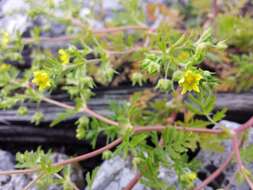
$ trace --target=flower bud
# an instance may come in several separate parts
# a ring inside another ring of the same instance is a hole
[[[223,50],[227,48],[227,43],[226,45],[225,41],[221,41],[217,43],[215,47],[218,49]]]
[[[160,72],[161,67],[160,64],[160,57],[156,56],[158,55],[152,54],[148,54],[144,60],[142,64],[143,69],[144,69],[150,74],[155,74],[159,72]]]
[[[23,116],[28,114],[28,110],[27,107],[22,106],[20,107],[19,107],[18,111],[17,111],[20,116]]]
[[[178,81],[182,78],[183,72],[179,70],[178,70],[174,72],[172,77],[174,81]]]
[[[170,90],[172,86],[172,81],[167,79],[159,79],[159,80],[155,88],[161,90],[159,91],[165,92]]]
[[[105,160],[107,160],[111,158],[112,156],[112,152],[108,150],[107,149],[104,153],[103,151],[102,158]]]
[[[133,166],[136,170],[138,167],[137,166],[141,163],[142,159],[139,157],[134,157],[132,161]]]
[[[94,82],[92,78],[93,77],[88,76],[85,76],[82,80],[83,84],[87,87],[89,88],[93,88],[94,86]]]
[[[70,57],[68,53],[68,52],[63,49],[60,49],[58,50],[59,58],[62,64],[68,64],[70,59]]]
[[[144,80],[145,82],[144,75],[142,73],[136,72],[134,73],[133,73],[131,77],[132,83],[134,85],[139,84],[137,85],[142,86],[143,82]]]

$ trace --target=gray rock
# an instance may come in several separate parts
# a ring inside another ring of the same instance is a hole
[[[0,151],[0,170],[9,170],[14,168],[14,160],[15,160],[13,156],[14,155],[12,155],[8,152],[1,150]]]
[[[204,162],[205,165],[214,164],[212,165],[218,166],[222,163],[224,162],[232,148],[231,142],[229,139],[223,141],[222,144],[224,147],[224,152],[220,153],[213,152],[209,151],[200,151],[200,152],[196,158]],[[238,123],[226,121],[224,120],[220,122],[219,122],[217,126],[214,127],[214,129],[220,129],[221,127],[225,127],[229,129],[234,129],[239,127],[240,126]]]
[[[4,176],[0,176],[0,189],[3,190],[20,190],[24,188],[30,181],[34,180],[37,176],[37,174],[34,174],[30,175],[18,175]],[[0,171],[6,170],[10,170],[14,169],[15,165],[14,164],[14,157],[9,153],[5,151],[0,150]],[[78,164],[71,167],[72,171],[71,174],[71,178],[72,182],[76,184],[78,187],[82,188],[83,186],[84,180],[81,167]],[[55,153],[53,155],[53,160],[54,162],[58,162],[64,160],[68,158],[65,154]],[[60,186],[56,185],[52,185],[47,189],[50,190],[60,190],[64,189]],[[29,190],[37,190],[36,187],[33,187]]]
[[[70,177],[72,182],[75,184],[76,184],[77,187],[82,188],[84,185],[84,179],[83,172],[81,167],[78,163],[74,163],[76,164],[71,165],[71,173]],[[68,156],[64,154],[60,153],[53,153],[53,157],[52,159],[54,163],[55,163],[68,159]]]
[[[132,168],[130,159],[124,160],[118,156],[104,162],[99,169],[95,178],[92,190],[120,190],[124,188],[132,178],[136,175],[136,171]],[[197,159],[203,163],[203,169],[199,172],[204,172],[208,176],[222,163],[223,163],[232,149],[231,140],[227,140],[221,141],[225,151],[222,153],[216,153],[208,151],[202,151],[197,155]],[[231,185],[230,189],[239,190],[248,190],[247,184],[238,185],[233,178],[236,168],[234,164],[230,164],[230,165],[224,173],[213,183],[217,186],[223,184],[223,187],[227,181],[231,180]],[[177,189],[179,189],[177,182],[178,181],[178,177],[173,169],[169,168],[165,168],[161,167],[160,172],[158,177],[170,186],[174,184]],[[225,127],[229,129],[233,129],[238,128],[240,124],[223,120],[216,126],[213,128],[219,129],[217,128]],[[150,189],[139,183],[134,187],[134,190],[146,190]],[[248,143],[253,143],[253,132],[252,128],[249,132],[249,138]],[[249,165],[246,167],[253,173],[253,163]],[[197,187],[201,182],[199,178],[194,182]],[[213,190],[213,188],[208,186],[204,190]],[[173,164],[169,158],[169,163]]]
[[[11,154],[5,151],[1,150],[0,151],[0,169],[1,171],[6,170],[10,170],[14,168],[14,161],[13,163],[14,158]],[[2,184],[3,185],[4,185],[10,182],[11,178],[11,176],[0,176],[0,188]]]
[[[137,172],[134,170],[131,164],[131,160],[128,158],[124,160],[118,156],[115,157],[109,160],[104,161],[104,162],[101,166],[97,172],[97,176],[95,178],[91,189],[94,190],[121,190],[125,188],[129,182],[133,179]],[[173,169],[169,168],[165,168],[161,167],[159,173],[158,178],[162,179],[169,186],[174,186],[179,190],[180,190],[177,183],[178,179],[178,177]],[[134,186],[133,190],[151,190],[150,188],[146,187],[142,184],[138,183]],[[172,162],[169,158],[168,161],[169,163],[173,163]],[[212,190],[212,188],[206,188],[206,190]],[[88,190],[88,188],[85,189]]]
[[[26,186],[29,182],[28,176],[24,175],[13,175],[11,176],[0,176],[0,189],[3,190],[19,190]],[[0,151],[0,171],[10,170],[14,169],[15,165],[14,164],[14,156],[12,155],[8,152],[1,150]]]
[[[123,159],[118,156],[115,157],[109,160],[104,161],[104,162],[99,169],[95,178],[94,182],[92,186],[92,190],[122,190],[136,174],[136,173],[137,172],[132,169],[130,159],[123,160]],[[148,190],[150,189],[143,186],[143,185],[138,183],[133,189],[134,190]],[[88,190],[88,188],[85,189]]]
[[[178,179],[178,176],[177,176],[175,171],[173,169],[169,168],[162,168],[164,167],[160,168],[160,173],[158,177],[163,180],[166,184],[171,185],[176,184]]]
[[[29,25],[28,18],[26,12],[29,7],[28,6],[25,2],[24,0],[6,0],[2,5],[1,10],[1,14],[5,16],[1,19],[0,20],[0,26],[1,30],[8,32],[9,34],[13,34],[13,36],[17,32],[23,33]]]

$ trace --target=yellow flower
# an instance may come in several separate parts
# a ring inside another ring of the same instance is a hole
[[[6,47],[8,44],[10,40],[10,37],[8,33],[7,32],[3,32],[2,36],[1,45],[4,47]]]
[[[62,64],[68,64],[69,63],[69,59],[70,59],[69,55],[65,50],[61,49],[59,49],[58,54],[59,54],[59,58]]]
[[[184,73],[183,78],[180,79],[179,84],[183,89],[181,93],[184,94],[188,91],[192,91],[192,90],[196,92],[199,92],[199,81],[204,77],[198,73],[191,70],[188,70]]]
[[[184,174],[181,176],[182,181],[184,181],[190,183],[191,183],[197,179],[197,174],[194,172],[188,172]]]
[[[11,65],[6,64],[2,63],[4,64],[0,64],[0,72],[5,72],[9,70],[10,66]]]
[[[33,78],[32,83],[36,84],[39,88],[40,92],[41,91],[51,86],[51,84],[49,76],[47,72],[41,70],[39,71],[35,71],[34,74],[34,80]]]
[[[190,56],[189,52],[185,51],[181,52],[178,56],[178,59],[182,61],[183,61],[187,60]]]

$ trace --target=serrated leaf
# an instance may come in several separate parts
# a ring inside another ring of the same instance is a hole
[[[206,102],[203,112],[204,110],[204,114],[208,115],[213,109],[215,105],[216,99],[216,97],[212,95],[208,96],[211,97],[207,99],[207,104]]]
[[[190,111],[196,114],[202,114],[201,108],[197,105],[195,104],[190,103],[192,102],[185,102],[185,104]]]
[[[214,114],[212,119],[216,122],[220,121],[222,119],[226,116],[226,112],[227,110],[228,109],[224,108],[222,110],[217,112]]]
[[[128,145],[132,148],[134,148],[139,144],[143,142],[145,142],[145,140],[148,136],[149,135],[142,133],[144,134],[141,134],[134,136],[130,142],[130,145]]]
[[[50,127],[52,127],[69,118],[75,116],[73,115],[77,114],[77,111],[75,110],[65,110],[67,111],[58,114],[56,119],[53,120],[53,122],[51,122]]]
[[[35,113],[32,117],[31,122],[35,124],[36,125],[37,125],[43,120],[44,116],[44,114],[43,113],[38,111],[39,112],[35,112]]]
[[[242,160],[248,163],[252,163],[253,161],[253,144],[252,144],[250,145],[249,145],[246,147],[242,149],[241,150],[241,156]]]

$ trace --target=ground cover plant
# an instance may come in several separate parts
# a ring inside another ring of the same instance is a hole
[[[38,126],[43,119],[43,114],[40,110],[41,101],[66,109],[53,120],[49,127],[58,125],[67,118],[82,113],[78,120],[72,126],[76,128],[76,139],[89,141],[95,147],[98,136],[102,134],[107,137],[107,145],[92,152],[78,156],[56,163],[51,160],[51,152],[46,152],[39,148],[37,151],[16,154],[17,170],[11,171],[1,171],[0,175],[12,175],[37,173],[37,178],[29,183],[23,190],[36,186],[41,189],[45,189],[52,184],[60,184],[66,189],[78,189],[70,180],[69,164],[86,160],[101,154],[105,160],[118,155],[124,158],[131,156],[132,163],[138,173],[124,190],[132,189],[139,180],[146,186],[155,189],[175,189],[175,186],[170,186],[157,177],[160,167],[169,167],[174,169],[178,177],[179,188],[200,190],[205,187],[224,171],[230,162],[236,162],[238,168],[235,175],[239,181],[246,181],[250,188],[253,189],[253,176],[245,166],[245,162],[252,162],[252,145],[243,146],[248,130],[253,124],[253,118],[234,130],[225,128],[211,129],[226,115],[226,109],[214,111],[217,90],[239,92],[249,90],[253,85],[252,47],[253,25],[251,16],[240,12],[247,1],[241,1],[231,10],[229,3],[219,4],[215,1],[206,1],[211,8],[197,0],[185,5],[175,4],[169,6],[159,3],[144,3],[137,0],[119,1],[119,8],[110,13],[112,14],[108,19],[100,1],[91,1],[89,9],[81,10],[83,2],[67,0],[56,3],[50,0],[40,1],[29,0],[27,13],[32,22],[38,20],[30,29],[28,37],[18,32],[10,34],[6,31],[1,31],[0,60],[0,109],[16,108],[19,115],[26,115],[30,109],[24,106],[26,102],[34,102],[38,110],[33,116],[31,122]],[[129,80],[133,86],[152,85],[150,90],[133,94],[130,99],[123,104],[112,103],[109,109],[114,113],[110,116],[103,116],[90,109],[87,104],[94,95],[94,89],[104,86],[117,86]],[[195,151],[199,148],[210,151],[223,151],[221,142],[225,139],[230,139],[233,146],[224,163],[200,184],[196,186],[197,172],[202,164],[194,159],[189,160],[189,151]],[[67,94],[73,104],[66,104],[53,99],[53,95],[56,90]],[[65,27],[65,32],[59,36],[50,35],[50,29],[55,23],[59,23]],[[22,55],[23,48],[32,48],[31,59],[29,65]],[[86,174],[87,184],[91,188],[96,172]],[[103,22],[103,28],[94,28],[95,21]],[[153,99],[158,93],[164,95],[165,99]]]

